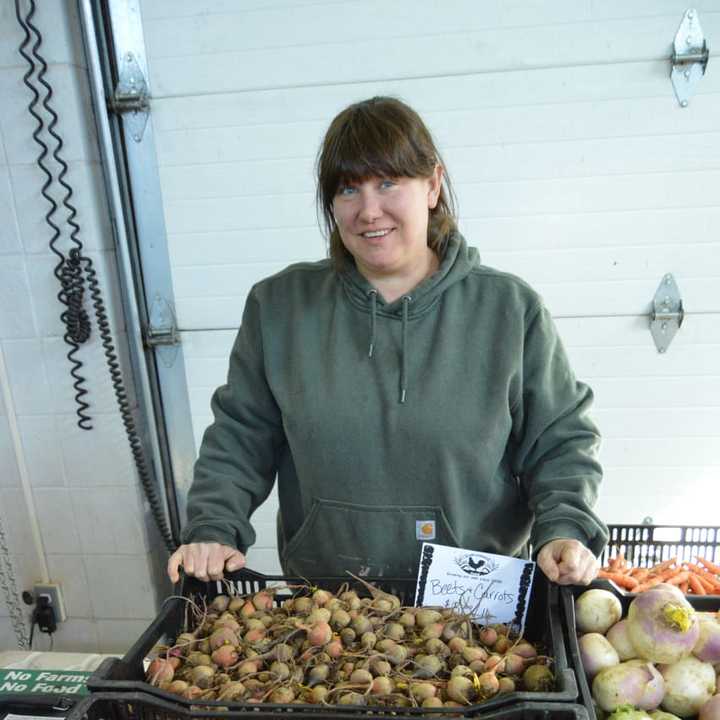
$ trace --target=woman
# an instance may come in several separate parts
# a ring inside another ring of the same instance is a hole
[[[561,583],[588,583],[608,532],[592,511],[602,473],[596,457],[600,436],[588,416],[593,393],[573,376],[550,316],[535,292],[518,278],[480,265],[478,254],[457,231],[449,185],[439,153],[419,115],[398,100],[379,97],[349,106],[331,122],[318,158],[318,201],[330,239],[330,260],[295,265],[257,284],[250,293],[231,357],[228,381],[213,395],[214,422],[205,433],[189,498],[185,544],[169,559],[169,576],[177,582],[179,566],[204,580],[244,566],[244,552],[256,539],[249,518],[270,492],[277,473],[279,493],[278,546],[285,574],[312,578],[353,572],[373,576],[411,576],[416,573],[422,540],[508,555],[522,555],[529,540],[545,575]]]

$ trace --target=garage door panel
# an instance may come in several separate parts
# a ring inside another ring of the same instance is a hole
[[[716,129],[711,111],[717,101],[714,97],[720,90],[720,78],[717,73],[706,73],[693,98],[693,109],[699,104],[709,112],[683,112],[678,109],[669,80],[669,60],[633,63],[632,70],[621,64],[539,69],[527,72],[493,73],[375,82],[360,86],[354,85],[310,86],[251,92],[204,95],[201,101],[195,96],[168,98],[153,93],[153,123],[158,134],[220,127],[270,126],[327,124],[329,118],[349,103],[376,94],[397,95],[406,99],[426,118],[429,125],[447,143],[457,132],[462,139],[477,125],[490,134],[491,143],[508,137],[525,142],[563,137],[561,133],[567,131],[569,140],[589,136],[606,137],[641,133],[642,122],[646,123],[649,134],[690,130],[711,131]],[[527,108],[538,115],[538,123],[527,123]],[[164,154],[160,159],[163,164],[169,160]],[[575,123],[576,115],[584,123]]]
[[[684,134],[554,142],[491,145],[482,143],[457,147],[444,144],[443,159],[454,183],[460,187],[463,183],[572,178],[711,170],[720,169],[720,133],[695,133],[688,137]],[[167,202],[196,198],[223,198],[310,193],[314,191],[314,157],[301,157],[274,161],[249,160],[233,162],[189,164],[165,166],[160,172]],[[298,141],[296,148],[320,146],[320,134],[306,141]],[[264,148],[256,147],[253,152],[259,156]],[[245,131],[232,129],[235,136]],[[716,110],[720,117],[720,101]],[[476,140],[483,140],[482,134]]]
[[[314,195],[306,193],[299,193],[295,195],[283,195],[255,197],[229,197],[165,202],[167,230],[171,234],[179,234],[185,232],[199,232],[293,227],[299,223],[306,225],[315,220]]]
[[[660,173],[530,181],[508,181],[465,183],[456,187],[464,222],[480,218],[553,214],[593,213],[692,207],[699,210],[705,207],[718,208],[717,189],[720,183],[720,171],[714,170],[680,173]],[[165,201],[168,233],[220,231],[306,226],[316,221],[314,194],[310,192],[299,192],[295,194],[249,197],[227,195],[220,198],[187,198],[181,201]]]
[[[194,198],[213,198],[239,196],[258,196],[278,194],[310,193],[314,192],[314,183],[313,158],[306,157],[297,159],[240,161],[204,164],[174,165],[161,167],[160,172],[164,198],[168,201],[176,201]]]
[[[715,229],[720,222],[720,207],[704,207],[700,210],[683,208],[605,212],[593,216],[589,214],[545,214],[526,217],[508,216],[462,220],[463,229],[479,248],[483,257],[490,251],[503,251],[507,249],[537,251],[547,249],[554,250],[574,248],[596,249],[606,247],[646,246],[650,255],[650,246],[673,244],[681,245],[691,238],[693,243],[717,243]]]
[[[720,406],[712,407],[698,407],[700,402],[704,402],[704,398],[698,397],[694,407],[664,407],[664,392],[657,397],[653,415],[657,422],[648,416],[647,408],[629,408],[597,409],[594,416],[605,438],[623,439],[693,438],[714,438],[714,442],[720,443]],[[662,388],[661,383],[653,382],[656,391]]]
[[[233,16],[238,14],[239,0],[213,0],[211,4],[198,2],[198,0],[142,0],[142,14],[144,23],[161,20],[200,15],[212,15]],[[300,5],[315,5],[319,3],[326,5],[343,2],[346,0],[243,0],[242,5],[243,13],[282,8],[291,8]]]
[[[578,377],[634,377],[638,383],[645,382],[649,377],[682,376],[690,376],[695,377],[699,385],[701,376],[717,374],[720,364],[720,345],[702,345],[699,352],[697,346],[684,346],[675,340],[666,354],[659,361],[657,351],[651,340],[645,347],[619,348],[598,347],[594,348],[569,348],[568,352]]]
[[[173,266],[179,268],[187,266],[215,265],[229,263],[239,264],[264,262],[269,263],[288,263],[305,260],[326,257],[326,242],[318,230],[317,223],[310,226],[278,229],[261,229],[250,231],[232,231],[189,233],[168,236],[168,241],[171,245]]]
[[[238,48],[255,49],[329,43],[335,38],[334,28],[343,27],[343,41],[348,43],[366,40],[369,35],[382,40],[412,36],[452,34],[533,26],[561,25],[572,31],[568,26],[585,20],[641,18],[643,23],[667,12],[675,20],[685,9],[678,2],[657,2],[654,9],[616,6],[592,8],[588,3],[569,0],[558,0],[546,6],[503,0],[485,1],[480,7],[471,0],[457,0],[440,5],[407,0],[390,3],[380,1],[356,3],[287,3],[262,9],[244,0],[242,4],[221,7],[211,13],[195,14],[176,13],[156,15],[158,9],[150,10],[145,27],[146,36],[156,58],[216,52],[232,52]],[[274,27],[272,35],[266,32],[267,27]],[[708,3],[707,11],[718,10]]]
[[[462,149],[502,145],[520,145],[557,142],[574,149],[570,142],[596,139],[595,145],[613,152],[617,145],[614,138],[651,161],[657,153],[657,144],[672,154],[674,146],[672,136],[692,131],[693,137],[685,136],[689,158],[696,157],[696,145],[712,151],[712,139],[703,141],[702,134],[717,131],[716,117],[720,106],[720,93],[703,86],[703,93],[694,98],[694,113],[679,113],[665,73],[657,89],[658,97],[647,99],[613,99],[591,102],[581,100],[558,103],[539,97],[535,103],[514,106],[505,99],[502,107],[483,108],[480,98],[470,111],[438,107],[424,114],[427,123],[444,152],[451,168],[457,164],[468,179],[472,179],[464,169]],[[279,103],[273,120],[258,124],[250,124],[234,119],[230,110],[245,102],[242,96],[208,98],[202,124],[197,127],[185,123],[179,128],[168,127],[159,130],[158,149],[161,166],[218,164],[234,161],[239,162],[289,160],[312,166],[315,152],[326,129],[328,119],[345,103],[368,97],[373,91],[353,89],[351,96],[335,102],[325,117],[306,122],[287,119],[287,103]],[[163,100],[156,103],[159,115],[169,101]],[[622,98],[622,87],[608,90]],[[171,103],[175,113],[182,110]],[[528,124],[528,113],[532,113],[532,122]],[[475,87],[473,94],[477,95],[481,87]],[[411,100],[406,91],[401,96]]]
[[[632,311],[639,313],[649,313],[650,304],[662,276],[661,272],[646,271],[644,279],[545,283],[517,262],[492,263],[508,272],[518,274],[533,285],[556,318],[613,315],[622,315]],[[241,266],[226,268],[217,272],[217,285],[210,291],[202,293],[202,281],[208,277],[201,266],[195,271],[188,269],[175,269],[174,274],[183,278],[178,284],[179,291],[176,300],[176,312],[183,330],[210,328],[220,329],[237,327],[247,295],[255,282],[283,268],[286,263],[263,263],[256,266]],[[691,278],[676,274],[686,310],[692,313],[712,313],[717,306],[717,277]],[[550,263],[556,258],[552,252],[541,257],[543,263]],[[577,266],[570,276],[583,275],[582,266]],[[665,268],[673,268],[671,263],[658,264]],[[315,257],[322,257],[319,251]],[[608,267],[608,275],[613,274]]]
[[[624,247],[570,250],[549,248],[535,252],[519,250],[485,252],[482,260],[492,267],[506,268],[535,284],[553,285],[559,283],[564,284],[566,278],[576,278],[579,274],[586,283],[637,281],[646,278],[650,295],[642,299],[644,303],[650,302],[659,281],[669,267],[678,278],[688,278],[687,283],[706,277],[717,279],[720,275],[720,241],[696,245],[688,243],[683,246],[660,243],[659,238],[651,254],[646,247]]]
[[[707,375],[700,377],[656,376],[650,381],[639,382],[637,378],[595,377],[587,375],[582,378],[594,389],[598,407],[628,409],[636,408],[655,409],[660,405],[666,408],[685,407],[720,406],[720,375]]]
[[[683,209],[605,213],[596,219],[586,214],[488,218],[461,222],[462,227],[470,243],[479,248],[483,262],[501,267],[507,260],[508,250],[536,255],[560,251],[589,249],[595,251],[606,248],[644,247],[647,254],[658,245],[681,246],[691,237],[693,245],[702,243],[717,244],[715,228],[720,225],[720,207],[697,210]],[[326,257],[326,243],[314,222],[309,226],[277,229],[238,230],[174,234],[168,236],[173,267],[253,263],[287,263]]]
[[[603,446],[601,460],[610,467],[618,465],[652,469],[669,465],[680,466],[689,462],[698,467],[720,467],[718,460],[716,436],[706,436],[691,438],[687,437],[629,438],[613,438],[606,441]]]
[[[641,23],[631,19],[605,21],[600,28],[595,21],[568,24],[559,44],[557,26],[498,28],[492,31],[466,32],[397,37],[390,42],[385,38],[376,38],[377,19],[362,13],[356,23],[367,22],[367,29],[360,39],[347,41],[329,33],[325,42],[288,47],[248,49],[154,57],[151,44],[148,63],[154,95],[160,96],[256,90],[267,88],[380,81],[404,77],[429,77],[497,71],[505,72],[535,68],[597,64],[610,62],[625,63],[664,58],[680,21],[679,13],[644,19]],[[720,34],[720,12],[704,12],[702,18],[703,30],[711,37]],[[217,72],[218,68],[246,68],[245,72]],[[426,52],[430,43],[434,52]]]

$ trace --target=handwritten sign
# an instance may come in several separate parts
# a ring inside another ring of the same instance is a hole
[[[416,605],[451,607],[470,615],[480,624],[510,623],[521,632],[524,627],[528,601],[535,569],[535,562],[489,553],[484,553],[428,543],[422,543],[420,567],[416,591]]]

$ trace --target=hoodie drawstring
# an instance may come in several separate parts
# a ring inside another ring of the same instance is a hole
[[[408,348],[407,350],[408,307],[412,298],[408,295],[402,296],[402,334],[401,357],[400,399],[400,404],[405,403],[407,387],[407,360]]]
[[[404,404],[406,399],[407,389],[408,320],[409,308],[409,304],[412,300],[411,296],[407,295],[402,297],[402,328],[400,387],[400,403]],[[368,357],[373,358],[376,335],[377,291],[372,288],[367,294],[370,301],[370,340],[368,352]]]
[[[370,314],[371,318],[370,335],[370,341],[368,353],[369,358],[373,358],[374,347],[376,336],[376,329],[377,291],[373,289],[368,292],[371,302],[371,310]]]

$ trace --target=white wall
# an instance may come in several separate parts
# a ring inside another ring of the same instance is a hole
[[[15,18],[14,0],[0,0],[0,295],[0,349],[6,373],[0,379],[9,389],[9,402],[0,402],[0,518],[7,534],[20,592],[43,578],[45,564],[51,580],[61,584],[69,619],[60,625],[53,644],[56,650],[123,652],[156,614],[155,580],[162,572],[154,567],[164,554],[154,531],[146,529],[146,513],[96,331],[79,355],[88,381],[95,429],[88,433],[77,428],[57,293],[58,287],[52,271],[56,261],[48,248],[50,230],[43,220],[48,206],[39,193],[44,177],[34,162],[39,152],[30,135],[36,127],[26,108],[32,96],[21,82],[27,66],[17,50],[24,36]],[[53,104],[60,117],[59,130],[65,140],[64,157],[70,166],[68,178],[74,189],[82,242],[98,270],[111,315],[119,315],[112,241],[88,93],[86,73],[75,1],[50,0],[39,3],[35,21],[45,38],[40,51],[49,63],[47,78],[55,90]],[[0,595],[0,649],[10,649],[16,644],[4,598]],[[116,344],[122,349],[127,341],[113,316]],[[34,649],[47,649],[49,638],[36,633]],[[34,517],[40,527],[40,543],[35,542],[30,529]],[[66,250],[68,233],[65,227],[59,246]]]

